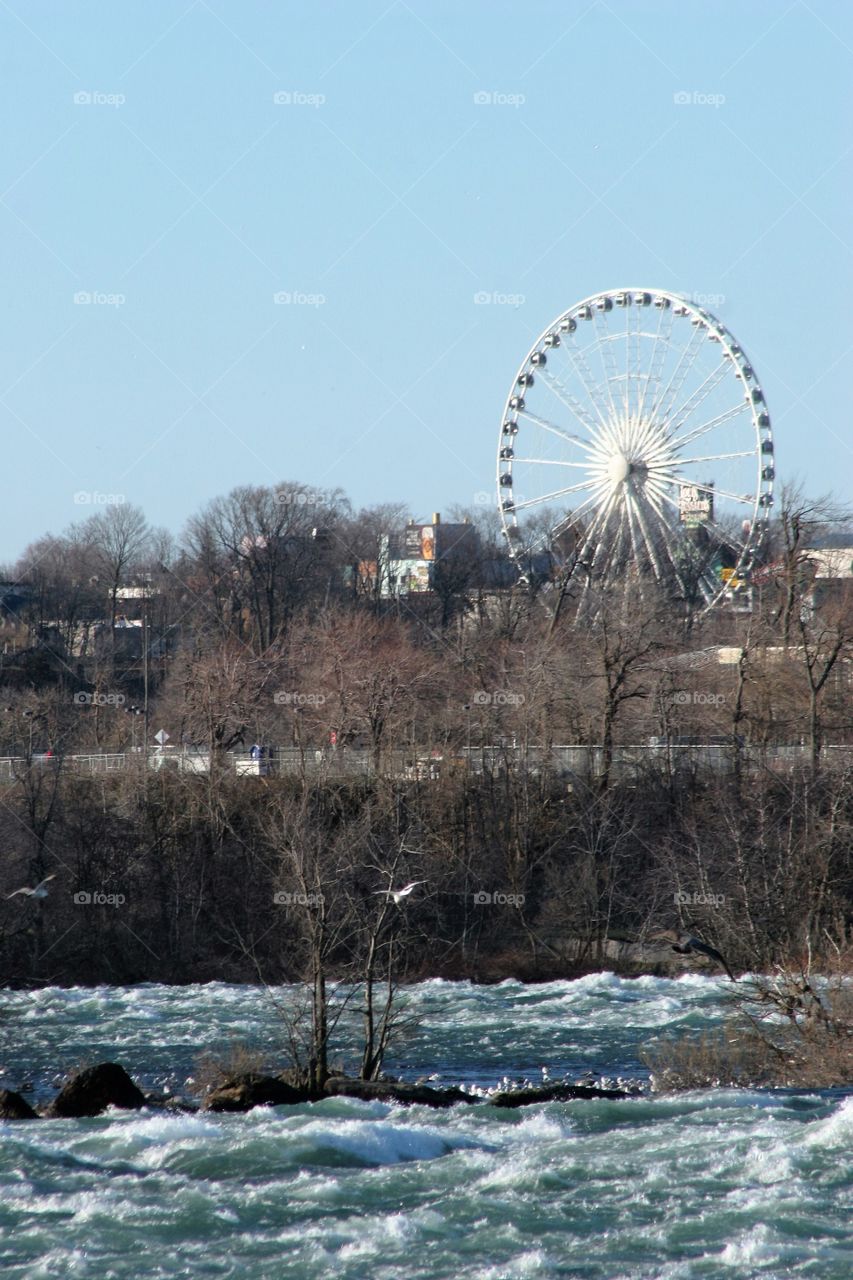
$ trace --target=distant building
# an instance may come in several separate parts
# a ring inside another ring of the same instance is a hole
[[[816,579],[845,579],[853,577],[853,533],[848,531],[824,536],[813,543],[808,553],[814,567]]]
[[[366,564],[361,572],[367,572],[369,568],[380,575],[380,595],[386,598],[413,593],[428,592],[434,589],[438,567],[455,563],[471,565],[476,562],[480,548],[477,531],[470,522],[454,523],[442,523],[440,513],[434,513],[431,523],[409,522],[402,530],[382,535],[378,565]]]

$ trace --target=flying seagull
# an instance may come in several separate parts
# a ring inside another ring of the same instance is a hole
[[[427,883],[426,879],[419,881],[411,882],[404,887],[396,890],[389,886],[387,890],[374,891],[374,896],[378,895],[382,895],[393,898],[395,905],[400,905],[401,900],[411,894],[415,887]]]
[[[677,936],[677,941],[672,943],[672,950],[685,956],[697,952],[705,955],[719,963],[732,981],[736,981],[731,969],[723,955],[715,948],[695,937],[686,933],[672,934],[663,935],[669,940]]]
[[[18,889],[11,894],[7,895],[7,899],[22,894],[32,897],[43,899],[49,895],[46,886],[48,882],[55,878],[55,874],[51,874],[43,879],[33,888],[25,886]]]

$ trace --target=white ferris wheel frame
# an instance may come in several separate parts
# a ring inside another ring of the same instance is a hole
[[[504,406],[498,446],[497,471],[498,509],[510,552],[523,574],[530,549],[520,547],[519,513],[574,494],[590,493],[575,510],[552,526],[551,535],[582,517],[587,519],[572,576],[580,565],[588,570],[584,586],[588,586],[600,553],[595,538],[605,532],[615,511],[625,521],[632,549],[642,551],[658,580],[681,581],[675,555],[666,541],[683,533],[678,506],[667,487],[683,484],[744,507],[743,519],[750,523],[728,583],[704,569],[700,583],[705,613],[736,592],[747,592],[756,557],[768,529],[775,475],[774,448],[769,412],[751,362],[730,331],[710,311],[683,296],[664,289],[625,287],[591,294],[560,314],[537,338],[520,365]],[[735,494],[678,474],[678,466],[737,458],[755,458],[755,492]],[[677,451],[743,413],[748,405],[754,442],[750,448],[678,460]],[[535,498],[513,496],[513,462],[586,471],[588,478]],[[596,315],[606,317],[615,307],[661,313],[656,332],[626,329],[601,335],[595,348],[569,345],[580,324],[597,324]],[[514,449],[526,421],[585,451],[585,462],[517,457]],[[739,404],[681,433],[706,398],[729,372],[741,385],[744,399]],[[542,375],[573,420],[573,431],[527,409],[523,393]],[[707,340],[719,344],[720,361],[693,393],[679,404],[679,393]],[[546,370],[548,353],[554,347],[564,346],[586,398],[582,400]],[[644,386],[635,422],[620,422],[614,398],[617,383],[624,380],[629,398],[631,377]],[[695,332],[677,356],[677,364],[663,387],[658,387],[676,319],[690,324]],[[636,360],[636,368],[618,372],[608,342],[615,337],[626,342],[626,361]],[[598,379],[586,359],[591,350],[599,350],[604,376]],[[641,337],[654,341],[645,375],[641,370]],[[644,469],[642,501],[628,478],[635,467]],[[665,337],[662,333],[665,315],[673,317]],[[721,530],[707,524],[718,539]]]

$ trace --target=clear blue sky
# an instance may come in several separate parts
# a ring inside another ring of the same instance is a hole
[[[299,482],[344,488],[357,506],[400,499],[419,517],[492,491],[497,433],[508,384],[533,339],[560,311],[594,290],[647,283],[706,298],[752,356],[775,422],[779,474],[851,500],[851,129],[853,6],[839,0],[714,0],[359,0],[328,2],[3,0],[0,10],[4,142],[0,170],[3,282],[0,388],[5,478],[0,559],[13,559],[32,538],[92,513],[74,494],[123,494],[176,533],[201,504],[239,483]]]

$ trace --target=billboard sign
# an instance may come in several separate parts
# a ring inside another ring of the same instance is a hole
[[[404,559],[418,559],[431,561],[435,560],[435,530],[432,524],[407,525],[404,531]]]
[[[713,521],[713,493],[710,486],[700,486],[685,483],[680,485],[679,513],[682,524],[689,528],[696,528]]]

